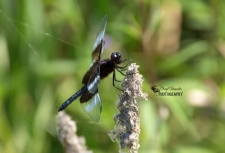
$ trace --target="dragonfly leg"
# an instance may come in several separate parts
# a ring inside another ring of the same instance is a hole
[[[123,91],[123,90],[115,86],[115,81],[119,81],[117,80],[116,79],[116,75],[114,70],[113,73],[113,86],[117,89],[121,91]]]

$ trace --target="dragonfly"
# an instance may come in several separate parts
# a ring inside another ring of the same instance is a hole
[[[128,60],[129,59],[122,60],[121,54],[117,52],[113,52],[110,57],[111,58],[101,60],[101,55],[103,52],[105,42],[103,38],[104,38],[105,31],[108,18],[106,14],[102,20],[97,36],[94,43],[92,55],[92,60],[88,69],[82,80],[83,87],[64,102],[59,109],[58,112],[63,110],[70,104],[79,97],[80,97],[80,103],[83,109],[95,122],[99,121],[102,110],[102,105],[98,90],[98,86],[100,82],[100,80],[106,78],[109,74],[113,73],[113,86],[118,89],[122,91],[124,91],[115,86],[115,81],[120,82],[122,82],[116,79],[116,76],[115,69],[123,75],[126,75],[122,72],[125,71],[127,66],[129,63],[122,67],[118,65],[120,64]]]

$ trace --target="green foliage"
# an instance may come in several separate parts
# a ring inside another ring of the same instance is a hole
[[[184,153],[188,152],[197,153],[221,153],[225,151],[225,106],[224,102],[225,92],[225,24],[224,20],[225,12],[225,1],[182,0],[162,1],[83,1],[67,0],[63,1],[1,0],[0,5],[0,146],[0,152],[11,153],[53,153],[63,152],[63,148],[58,140],[57,135],[55,118],[59,107],[66,99],[80,89],[82,77],[89,65],[91,50],[102,18],[107,14],[109,19],[106,31],[106,45],[103,56],[108,58],[113,51],[120,51],[124,58],[129,58],[140,66],[140,70],[145,79],[143,85],[144,91],[149,94],[149,101],[139,101],[141,124],[140,147],[139,152],[174,153]],[[119,91],[112,87],[112,75],[100,83],[99,89],[103,105],[103,111],[99,124],[94,124],[80,106],[78,99],[65,110],[77,121],[78,135],[83,135],[86,139],[88,148],[96,152],[118,152],[118,148],[115,143],[112,143],[107,135],[107,131],[114,128],[113,117],[115,105]],[[151,85],[181,87],[183,92],[182,97],[155,96],[151,89]],[[118,74],[118,78],[122,80],[122,76]]]

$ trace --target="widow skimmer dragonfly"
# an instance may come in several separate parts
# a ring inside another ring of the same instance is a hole
[[[120,64],[127,60],[128,59],[122,60],[121,54],[117,52],[113,52],[111,55],[110,60],[109,58],[107,59],[101,60],[101,55],[103,51],[105,41],[103,39],[107,22],[108,17],[106,15],[102,20],[102,22],[94,44],[92,55],[92,60],[90,65],[89,68],[84,76],[82,81],[83,87],[68,99],[62,104],[58,111],[62,111],[63,110],[70,104],[79,97],[80,97],[80,103],[85,112],[96,122],[98,122],[99,121],[102,109],[101,100],[98,91],[98,86],[100,82],[100,80],[106,77],[111,73],[113,72],[113,86],[118,89],[122,90],[115,86],[114,81],[120,81],[116,80],[115,69],[121,73],[123,75],[124,75],[122,71],[127,69],[125,69],[129,63],[125,66],[121,67],[117,65]]]

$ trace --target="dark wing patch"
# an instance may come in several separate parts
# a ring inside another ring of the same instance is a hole
[[[88,83],[89,79],[91,76],[96,70],[99,65],[99,63],[98,62],[94,62],[96,63],[92,63],[94,64],[89,66],[91,66],[84,76],[82,80],[82,84],[86,84],[85,85]]]
[[[81,96],[80,99],[80,103],[84,103],[90,100],[95,94],[96,93],[92,93],[88,92],[87,88]],[[97,91],[96,92],[97,94]]]
[[[103,49],[104,43],[104,42],[105,41],[101,40],[97,47],[93,50],[92,55],[92,63],[99,61],[100,61],[101,54]]]
[[[89,80],[87,84],[87,88],[90,93],[95,93],[96,92],[98,88],[98,84],[100,83],[100,67],[98,66],[89,79]]]

